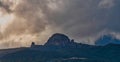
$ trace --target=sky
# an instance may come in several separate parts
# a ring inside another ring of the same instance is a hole
[[[113,33],[118,36],[119,36],[120,30],[120,15],[119,17],[120,11],[120,0],[0,0],[0,47],[3,48],[18,47],[29,46],[33,41],[37,44],[44,44],[51,35],[55,33],[62,33],[67,35],[71,38],[76,40],[76,42],[78,42],[90,44],[94,44],[93,38],[94,39],[96,39],[99,35],[109,33]]]

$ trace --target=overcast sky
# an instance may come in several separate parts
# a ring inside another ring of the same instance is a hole
[[[94,41],[92,41],[88,43],[87,41],[83,41],[83,39],[92,39],[102,33],[119,33],[120,31],[120,15],[119,17],[120,11],[120,0],[0,0],[0,46],[1,48],[12,47],[29,46],[32,41],[34,41],[38,44],[44,44],[50,36],[54,33],[63,33],[77,40],[77,42],[87,43],[90,44],[94,44]]]

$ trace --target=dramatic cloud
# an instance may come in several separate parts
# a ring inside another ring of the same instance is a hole
[[[52,12],[54,13],[50,14],[49,20],[55,21],[53,22],[59,27],[61,27],[64,32],[73,36],[74,37],[79,37],[77,38],[81,37],[86,36],[84,37],[94,35],[102,31],[107,30],[114,31],[116,31],[114,32],[119,31],[119,27],[115,27],[118,26],[119,26],[119,19],[120,21],[119,17],[118,12],[119,14],[119,8],[118,8],[120,3],[118,0],[92,0],[88,1],[84,0],[67,0],[63,2],[64,6],[65,7],[60,7],[59,10],[60,8],[63,10],[56,12]],[[118,2],[119,2],[119,3],[115,3]],[[58,6],[60,6],[59,4]]]
[[[15,45],[15,47],[19,45],[21,46],[30,45],[31,42],[34,41],[39,44],[43,44],[48,37],[52,34],[57,32],[64,33],[75,39],[79,40],[85,38],[83,39],[87,39],[89,37],[93,37],[102,32],[106,31],[118,33],[120,32],[120,20],[119,22],[120,18],[119,16],[120,12],[119,13],[120,9],[119,7],[120,5],[120,1],[118,0],[12,0],[1,0],[0,2],[0,23],[4,22],[3,21],[1,18],[3,18],[3,14],[5,18],[6,17],[9,15],[11,17],[9,21],[8,21],[3,24],[2,25],[0,29],[1,29],[0,31],[1,47],[9,47]],[[91,42],[89,43],[93,43],[95,42]]]
[[[7,14],[10,13],[8,14],[13,14],[14,18],[14,19],[8,21],[10,22],[5,24],[7,25],[4,27],[4,32],[3,30],[0,36],[1,40],[2,39],[1,41],[5,41],[0,43],[2,43],[9,44],[13,42],[15,42],[16,44],[15,39],[20,39],[20,40],[16,40],[19,41],[21,41],[22,38],[23,39],[27,38],[26,37],[32,40],[28,40],[29,41],[29,43],[33,41],[37,41],[36,40],[31,38],[37,38],[39,35],[40,34],[47,29],[47,22],[43,13],[42,12],[42,8],[44,5],[43,6],[44,2],[45,1],[41,2],[43,1],[38,2],[37,0],[33,1],[34,0],[30,0],[32,1],[28,0],[22,1],[24,0],[20,1],[19,0],[19,4],[15,4],[14,5],[13,1],[9,2],[5,1],[7,2],[3,2],[2,0],[1,5],[1,9],[3,9],[2,11]],[[23,40],[25,43],[27,40],[27,39],[25,40]],[[9,4],[9,3],[13,3],[13,4]],[[17,43],[19,44],[20,44],[19,42]],[[9,12],[8,10],[9,8]]]
[[[4,3],[0,2],[0,7],[4,9],[2,10],[4,10],[9,13],[10,11],[11,13],[10,7],[9,9],[9,5],[5,5]]]

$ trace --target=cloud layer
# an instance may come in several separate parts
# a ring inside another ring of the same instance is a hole
[[[120,31],[120,20],[119,22],[120,18],[119,16],[120,12],[119,13],[120,9],[119,7],[120,5],[120,1],[118,0],[19,0],[11,1],[5,0],[7,1],[0,1],[0,12],[1,12],[8,15],[11,15],[15,18],[6,23],[4,29],[0,30],[3,31],[0,33],[1,45],[5,47],[7,45],[8,48],[10,45],[18,42],[18,44],[23,46],[28,45],[33,41],[35,41],[40,44],[42,44],[46,41],[43,39],[46,39],[52,34],[57,32],[64,33],[68,35],[73,38],[80,40],[81,38],[85,38],[93,36],[93,37],[100,33],[101,32],[106,31],[115,32],[119,33]],[[27,38],[31,38],[30,40],[26,40]],[[93,43],[95,42],[90,42]],[[15,40],[16,39],[18,40]]]

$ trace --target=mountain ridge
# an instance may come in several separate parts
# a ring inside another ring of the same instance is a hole
[[[19,62],[17,61],[22,62],[119,62],[120,60],[120,54],[119,56],[120,48],[120,44],[116,44],[110,43],[104,46],[89,45],[80,43],[74,42],[74,40],[69,39],[69,37],[63,34],[60,34],[56,33],[58,34],[53,34],[53,36],[52,36],[47,40],[49,41],[44,44],[46,45],[37,45],[33,42],[31,45],[31,47],[25,48],[18,48],[18,51],[15,51],[1,56],[3,57],[0,57],[0,61],[3,62]],[[71,58],[73,59],[70,59]],[[84,58],[86,59],[83,59]]]

